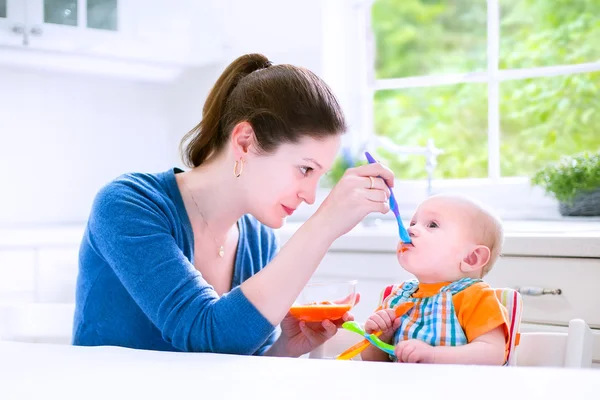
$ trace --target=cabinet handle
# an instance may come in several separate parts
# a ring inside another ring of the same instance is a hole
[[[19,24],[12,26],[11,30],[14,34],[21,35],[25,33],[25,28],[23,25]]]
[[[30,34],[34,36],[41,36],[43,33],[43,31],[41,27],[37,26],[32,28],[31,27]]]
[[[559,288],[555,289],[542,288],[538,287],[518,287],[514,289],[521,293],[519,294],[530,296],[553,295],[561,295],[563,291]]]

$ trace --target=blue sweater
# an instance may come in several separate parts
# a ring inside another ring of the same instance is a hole
[[[274,232],[249,215],[238,220],[239,238],[232,283],[232,290],[220,297],[193,266],[194,254],[193,232],[174,175],[182,170],[176,168],[166,172],[151,174],[134,173],[121,176],[103,187],[95,198],[80,248],[73,333],[73,345],[110,345],[151,350],[228,353],[233,354],[263,354],[276,339],[279,332],[248,300],[239,287],[242,282],[258,272],[273,258],[279,247]]]

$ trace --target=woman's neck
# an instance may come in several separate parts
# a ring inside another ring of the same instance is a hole
[[[241,193],[237,193],[238,186],[230,168],[225,168],[223,160],[217,159],[213,161],[205,163],[186,172],[179,174],[179,186],[184,198],[191,200],[185,202],[190,220],[193,225],[196,220],[201,224],[206,223],[217,240],[226,237],[231,228],[247,211]]]

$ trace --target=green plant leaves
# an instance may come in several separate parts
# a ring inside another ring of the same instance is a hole
[[[589,191],[594,190],[600,187],[600,153],[593,153],[585,152],[574,156],[564,157],[559,161],[549,164],[535,173],[531,180],[531,184],[544,188],[547,194],[551,195],[561,202],[570,204],[575,196],[582,191]]]

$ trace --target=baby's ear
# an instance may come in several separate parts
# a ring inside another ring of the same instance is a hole
[[[463,259],[460,266],[461,271],[466,273],[476,271],[481,269],[487,264],[490,259],[490,249],[486,246],[482,245],[478,245],[468,253]]]

